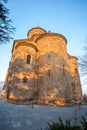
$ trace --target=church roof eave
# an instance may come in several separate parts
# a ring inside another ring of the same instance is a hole
[[[33,44],[32,43],[32,42],[27,39],[24,39],[20,40],[14,40],[12,51],[13,54],[13,50],[17,48],[18,45],[19,47],[19,43],[21,45],[22,43],[23,47],[25,45],[33,47],[36,51],[38,51],[37,47]]]
[[[67,44],[67,40],[63,35],[56,33],[46,33],[41,35],[34,41],[36,42],[40,40],[40,39],[45,37],[48,36],[58,36],[64,39],[66,44]]]

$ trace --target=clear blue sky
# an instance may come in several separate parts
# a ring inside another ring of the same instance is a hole
[[[54,32],[59,33],[65,36],[67,40],[67,49],[68,51],[71,55],[80,56],[83,54],[83,47],[85,44],[85,39],[87,36],[87,0],[9,0],[8,4],[7,2],[7,7],[10,11],[10,15],[9,16],[13,21],[13,26],[16,27],[16,31],[14,35],[14,39],[23,39],[27,38],[27,34],[28,30],[32,28],[37,26],[37,23],[39,23],[39,26],[45,29],[45,30]],[[13,44],[13,42],[12,40],[9,44],[3,45],[0,46],[0,81],[4,81],[9,64],[9,63],[11,56],[11,52]],[[83,88],[83,90],[84,94],[87,90],[86,85],[81,87]]]

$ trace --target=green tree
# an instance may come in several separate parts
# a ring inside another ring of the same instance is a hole
[[[13,35],[15,30],[15,29],[12,25],[12,21],[13,20],[9,19],[9,9],[7,9],[6,5],[8,1],[9,0],[1,0],[0,3],[0,45],[3,44],[7,43],[14,37],[10,36]]]

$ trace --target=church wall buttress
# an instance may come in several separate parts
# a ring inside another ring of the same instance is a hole
[[[71,98],[73,98],[73,102],[81,101],[82,99],[82,92],[80,79],[78,65],[77,61],[78,59],[76,57],[72,56],[69,55],[69,63],[70,69],[71,79],[72,89],[72,93],[73,97]]]

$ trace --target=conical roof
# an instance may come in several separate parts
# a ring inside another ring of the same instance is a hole
[[[28,31],[27,37],[29,38],[36,37],[42,34],[46,33],[46,30],[42,29],[44,28],[38,27],[34,27],[36,28],[32,28],[32,29]]]

